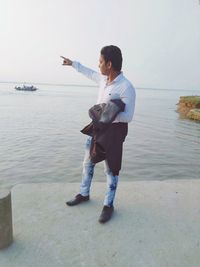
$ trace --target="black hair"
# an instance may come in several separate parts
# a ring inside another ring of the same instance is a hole
[[[101,49],[101,54],[103,57],[106,63],[109,61],[113,64],[112,65],[113,69],[117,71],[121,71],[123,58],[122,59],[122,54],[120,48],[117,48],[119,47],[112,45],[108,45],[110,46],[106,46]]]

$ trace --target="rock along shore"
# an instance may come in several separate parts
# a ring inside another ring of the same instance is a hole
[[[195,120],[200,121],[200,96],[181,96],[179,101],[177,105],[178,105],[177,111],[182,115],[189,119],[191,119]]]

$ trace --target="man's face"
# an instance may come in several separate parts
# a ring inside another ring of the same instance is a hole
[[[103,56],[101,55],[100,54],[99,62],[99,66],[100,72],[104,75],[108,76],[110,72],[111,68],[111,64],[112,65],[110,61],[109,61],[106,63]]]

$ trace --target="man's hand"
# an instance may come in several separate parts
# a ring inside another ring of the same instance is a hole
[[[62,56],[61,57],[63,60],[63,64],[61,65],[66,65],[71,66],[72,65],[72,61],[69,59]]]

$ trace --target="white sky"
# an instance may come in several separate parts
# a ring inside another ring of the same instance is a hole
[[[121,48],[124,60],[123,65],[123,72],[133,83],[136,87],[200,89],[200,7],[199,0],[0,0],[0,81],[44,82],[53,83],[93,84],[91,82],[77,73],[71,67],[62,67],[62,61],[58,56],[62,55],[77,60],[89,67],[98,70],[98,62],[100,49],[104,46],[112,44],[117,45]]]

